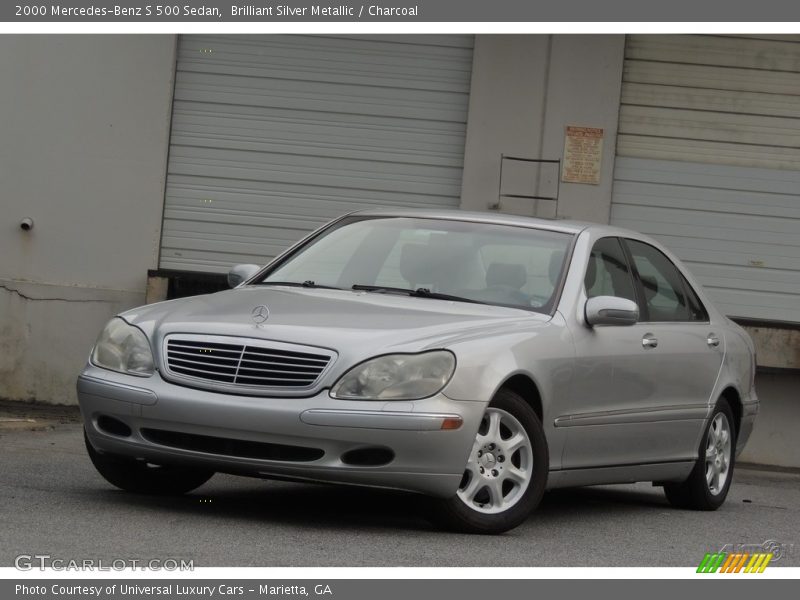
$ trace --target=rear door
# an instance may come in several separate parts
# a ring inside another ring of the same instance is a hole
[[[625,364],[618,364],[614,375],[616,391],[639,411],[637,418],[652,436],[653,443],[643,452],[644,458],[655,460],[680,460],[694,457],[711,395],[721,366],[724,350],[722,330],[710,323],[708,313],[686,279],[668,257],[656,247],[639,240],[625,239],[624,243],[634,274],[641,313],[640,322],[630,328],[630,343],[638,346],[639,352],[633,354]]]

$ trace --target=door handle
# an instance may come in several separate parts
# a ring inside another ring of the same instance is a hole
[[[714,348],[719,346],[720,342],[720,341],[717,335],[713,333],[709,333],[707,338],[707,342],[708,346]]]
[[[656,348],[658,344],[657,338],[651,334],[648,333],[643,336],[642,341],[642,345],[644,349],[651,348]]]

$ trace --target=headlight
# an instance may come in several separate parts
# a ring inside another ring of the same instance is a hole
[[[154,366],[152,352],[148,340],[142,331],[117,317],[108,322],[95,344],[91,357],[91,362],[97,366],[111,370],[132,375],[143,376],[151,376],[154,372]]]
[[[331,390],[331,396],[340,399],[371,400],[415,400],[431,396],[443,389],[450,379],[455,369],[455,357],[451,352],[442,350],[415,354],[397,354],[382,356],[367,361],[356,366],[343,375]]]

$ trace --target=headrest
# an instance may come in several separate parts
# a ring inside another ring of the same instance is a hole
[[[524,265],[509,263],[492,263],[489,267],[486,274],[486,282],[487,286],[494,286],[501,285],[510,287],[514,289],[521,289],[527,282],[527,272]]]
[[[409,243],[404,245],[401,249],[399,269],[402,277],[412,285],[416,285],[426,283],[433,283],[435,280],[435,264],[431,259],[431,250],[429,246],[425,244],[417,244]]]
[[[559,276],[561,272],[562,264],[564,259],[565,251],[561,250],[554,250],[551,255],[548,270],[549,281],[555,287],[558,281]]]

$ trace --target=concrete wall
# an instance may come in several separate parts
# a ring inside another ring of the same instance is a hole
[[[478,35],[475,44],[461,205],[463,209],[484,210],[498,201],[500,154],[540,159],[560,159],[563,153],[565,126],[570,125],[604,128],[604,136],[600,185],[561,183],[559,192],[558,216],[607,223],[609,218],[613,169],[625,40],[623,35],[498,36]],[[503,193],[521,193],[527,189],[545,197],[555,191],[555,179],[559,176],[554,167],[545,165],[536,173],[520,165],[504,168]],[[526,199],[501,199],[501,212],[534,215],[534,202]],[[555,203],[540,200],[538,216],[554,216]]]
[[[539,158],[542,153],[542,134],[550,36],[490,35],[477,35],[475,40],[462,186],[461,208],[469,210],[486,210],[489,205],[497,202],[501,154]]]
[[[3,121],[0,142],[0,397],[54,403],[75,403],[74,381],[101,326],[113,313],[144,302],[147,270],[156,267],[161,224],[175,54],[175,36],[0,36],[0,112]],[[31,232],[21,231],[19,221],[26,216],[35,220]]]
[[[800,468],[800,408],[800,372],[796,371],[759,372],[756,377],[756,388],[760,401],[760,412],[757,418],[755,427],[747,446],[740,457],[739,461],[767,465]]]

